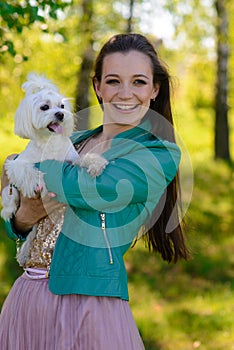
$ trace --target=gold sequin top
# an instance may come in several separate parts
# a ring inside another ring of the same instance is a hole
[[[57,210],[45,218],[39,221],[36,228],[36,233],[30,245],[29,259],[26,262],[24,267],[30,267],[43,268],[48,269],[50,266],[55,245],[56,241],[61,230],[63,224],[65,211],[65,207],[61,207],[61,209]]]

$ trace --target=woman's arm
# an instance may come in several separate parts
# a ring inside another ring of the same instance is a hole
[[[20,205],[13,219],[14,227],[16,231],[24,232],[28,232],[37,222],[47,216],[53,211],[62,205],[62,204],[51,200],[51,196],[49,195],[41,199],[40,192],[37,192],[34,198],[27,198],[21,195],[20,200]]]
[[[180,160],[180,152],[177,146],[173,143],[157,141],[152,148],[147,148],[141,145],[137,148],[135,144],[131,152],[125,152],[124,156],[110,161],[103,173],[95,179],[90,177],[86,170],[70,164],[53,161],[45,161],[38,165],[43,173],[45,173],[44,177],[48,190],[56,193],[58,201],[65,203],[78,208],[83,208],[88,210],[92,208],[100,211],[112,208],[122,208],[131,203],[143,203],[147,201],[153,201],[156,205],[167,186],[174,177],[178,169],[178,165]]]
[[[52,197],[49,195],[41,199],[39,192],[34,198],[28,198],[21,196],[20,201],[20,205],[17,211],[13,217],[10,221],[5,222],[5,226],[6,232],[10,239],[15,239],[19,238],[24,240],[28,234],[31,230],[34,225],[40,220],[49,215],[53,211],[58,209],[63,205],[51,199]]]
[[[52,211],[58,209],[62,204],[55,201],[51,201],[51,197],[52,198],[56,196],[52,193],[48,193],[48,195],[42,200],[40,196],[40,191],[38,191],[33,198],[27,198],[21,195],[20,198],[20,205],[17,211],[13,217],[10,222],[6,222],[5,228],[7,233],[9,237],[14,239],[19,237],[22,238],[26,237],[34,225],[41,219],[49,215]],[[4,165],[3,166],[1,180],[1,193],[4,187],[9,186],[9,180],[6,173]],[[7,157],[7,159],[13,159],[18,155],[14,154]]]

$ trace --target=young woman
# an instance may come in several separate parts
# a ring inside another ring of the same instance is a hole
[[[94,130],[75,132],[71,138],[79,154],[94,152],[101,154],[108,160],[108,164],[101,175],[96,178],[90,177],[86,170],[65,162],[47,161],[35,165],[45,173],[45,181],[50,195],[42,201],[39,195],[32,199],[21,198],[21,205],[10,223],[6,223],[6,231],[12,239],[25,238],[35,224],[39,222],[36,237],[31,244],[31,256],[25,264],[25,272],[14,284],[4,304],[0,320],[0,349],[23,350],[27,349],[48,350],[54,349],[95,350],[120,349],[135,350],[144,348],[128,304],[127,276],[123,260],[124,254],[141,234],[146,239],[149,249],[160,253],[164,260],[176,262],[179,258],[188,259],[188,254],[178,216],[178,168],[180,160],[180,152],[174,140],[173,125],[170,103],[170,85],[168,72],[161,63],[151,43],[141,34],[121,34],[113,37],[103,46],[97,58],[94,69],[93,85],[99,102],[103,111],[103,124]],[[62,213],[66,205],[66,213],[59,215],[56,223],[52,222],[50,213],[55,210]],[[8,185],[7,177],[3,175],[2,188]]]

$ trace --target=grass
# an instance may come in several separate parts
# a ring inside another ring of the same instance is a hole
[[[169,265],[156,256],[148,253],[141,241],[126,254],[126,263],[129,274],[129,282],[130,302],[133,313],[147,350],[188,350],[192,349],[207,350],[234,350],[234,324],[233,320],[234,306],[234,238],[233,234],[234,220],[233,212],[234,204],[234,176],[233,167],[221,161],[212,161],[212,144],[211,121],[192,118],[185,120],[179,125],[192,158],[194,175],[194,188],[192,201],[186,216],[188,241],[193,253],[193,259],[188,262],[180,262],[175,265]],[[4,233],[3,223],[0,219],[0,303],[1,305],[15,279],[21,272],[14,259],[15,251],[15,244],[6,238]],[[9,138],[11,134],[9,130],[10,125],[5,122],[2,126],[1,133],[1,162],[9,152],[22,149],[24,145],[16,137],[9,145]]]
[[[134,315],[148,350],[172,350],[176,349],[187,350],[191,349],[212,350],[234,349],[234,324],[233,320],[234,304],[234,238],[233,234],[234,220],[233,213],[234,199],[233,168],[221,161],[215,162],[211,160],[196,167],[194,174],[195,183],[192,203],[187,214],[188,240],[193,252],[193,259],[188,262],[180,262],[176,265],[168,265],[162,262],[159,258],[148,253],[141,244],[127,254],[127,265],[129,270],[131,303]]]

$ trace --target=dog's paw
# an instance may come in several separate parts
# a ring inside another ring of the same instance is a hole
[[[29,162],[18,159],[11,161],[6,164],[6,168],[7,174],[11,182],[15,184],[16,186],[25,197],[31,198],[35,196],[39,191],[41,194],[41,196],[45,196],[47,192],[45,183],[43,179],[43,173],[34,167],[34,164]]]
[[[1,216],[5,221],[9,221],[11,218],[15,213],[18,207],[19,203],[19,195],[18,191],[14,187],[10,187],[10,185],[6,187],[5,187],[2,192],[2,205],[3,207],[1,212]]]
[[[7,206],[9,207],[4,207],[1,211],[1,218],[2,216],[3,220],[8,221],[10,221],[11,218],[16,211],[17,208],[15,207],[11,207]]]
[[[93,177],[99,176],[103,171],[107,165],[109,163],[108,162],[105,158],[98,154],[94,153],[87,153],[87,154],[82,156],[79,161],[78,165],[81,167],[83,167],[87,168],[87,172]]]
[[[33,181],[36,179],[31,179],[31,181],[27,181],[26,183],[22,183],[21,190],[22,193],[25,197],[32,198],[39,194],[40,194],[41,197],[44,197],[48,192],[45,185],[44,181],[39,181],[39,184],[37,181]]]

